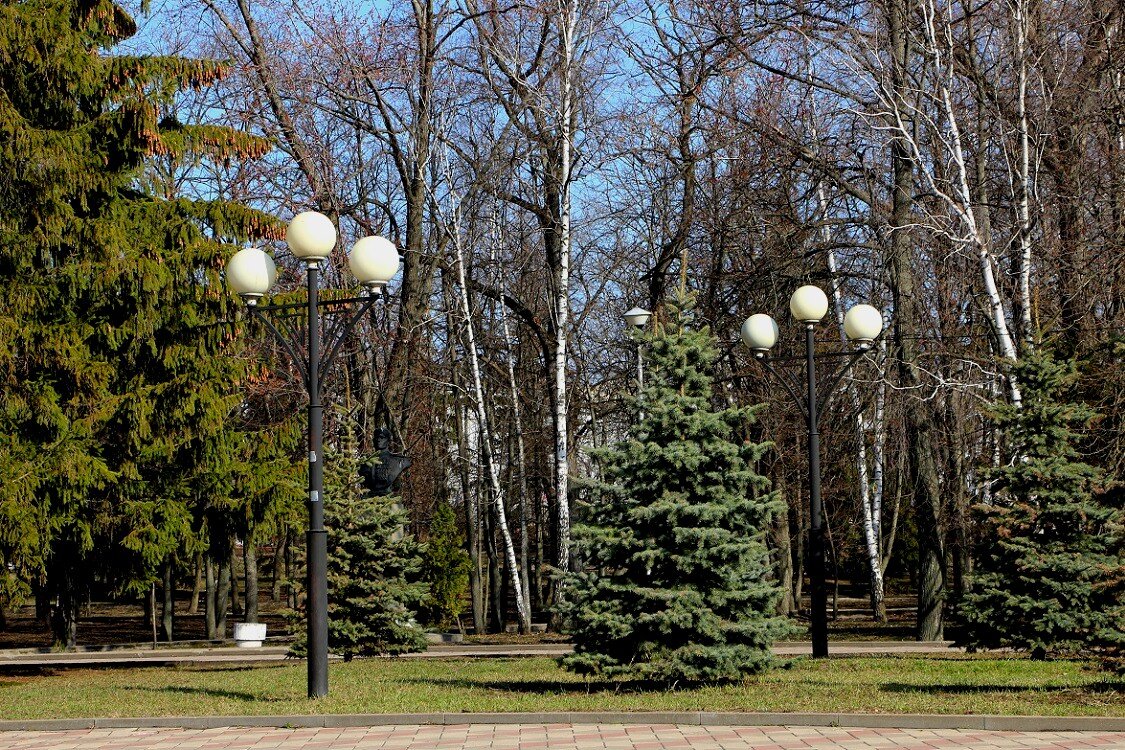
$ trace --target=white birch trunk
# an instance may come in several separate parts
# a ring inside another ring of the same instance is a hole
[[[1027,114],[1027,18],[1024,0],[1013,0],[1013,21],[1015,28],[1015,53],[1017,59],[1018,164],[1016,206],[1018,226],[1019,258],[1019,274],[1018,283],[1020,299],[1021,325],[1024,337],[1024,345],[1030,349],[1034,344],[1030,283],[1031,269],[1031,220],[1030,216],[1031,168],[1029,129]]]
[[[557,504],[557,565],[560,570],[570,569],[570,533],[568,429],[567,354],[569,315],[569,282],[571,247],[571,191],[572,151],[576,113],[574,104],[573,69],[575,54],[575,38],[578,16],[574,0],[560,0],[559,14],[560,76],[558,121],[559,125],[559,181],[559,261],[556,273],[553,311],[555,326],[554,378],[555,402],[555,450],[554,461]]]
[[[923,4],[926,31],[936,74],[934,79],[943,118],[948,134],[946,141],[956,177],[951,181],[955,194],[947,197],[950,207],[965,225],[969,241],[975,246],[979,270],[987,301],[989,323],[996,340],[1000,356],[1013,363],[1019,360],[995,275],[995,260],[992,253],[989,239],[983,235],[973,207],[968,171],[960,130],[951,92],[954,73],[952,61],[943,59],[943,50],[952,48],[952,21],[947,19],[940,42],[936,23],[939,10],[933,2]],[[1007,382],[1010,401],[1017,406],[1023,401],[1018,383],[1012,374],[1008,373]],[[940,196],[943,192],[935,185],[933,176],[925,172]],[[916,154],[923,164],[917,144],[912,141]]]
[[[520,631],[524,633],[530,632],[530,616],[524,584],[507,520],[504,492],[494,449],[491,425],[487,412],[476,342],[475,325],[472,317],[464,266],[464,255],[459,230],[454,227],[450,233],[455,254],[461,311],[464,321],[467,353],[472,378],[474,411],[479,424],[481,439],[481,451],[487,479],[495,502],[497,524],[503,542],[506,561],[512,574],[511,581],[515,595]]]
[[[507,353],[506,362],[515,433],[519,479],[518,522],[520,537],[520,561],[519,570],[525,609],[529,614],[529,627],[531,610],[528,562],[529,552],[528,529],[528,499],[527,468],[522,413],[515,371],[514,340],[511,333],[505,304],[499,304],[498,309]],[[501,267],[495,256],[495,248],[500,244],[494,237],[492,255],[493,266],[498,269]],[[501,279],[500,288],[504,292],[504,285]]]
[[[875,462],[877,481],[873,484],[870,479],[866,441],[866,428],[861,400],[853,378],[850,373],[846,378],[846,392],[855,415],[856,451],[855,457],[863,521],[863,530],[869,570],[873,616],[878,620],[885,620],[884,583],[880,544],[882,489],[882,448],[886,438],[876,440]],[[845,312],[839,283],[836,278],[837,270],[835,254],[830,241],[830,234],[826,226],[821,233],[828,248],[827,259],[834,309],[839,325],[842,342],[847,345],[848,341],[843,328]],[[828,207],[823,185],[818,185],[817,191],[823,217]],[[877,435],[885,430],[880,421],[882,414],[877,408],[874,427]]]

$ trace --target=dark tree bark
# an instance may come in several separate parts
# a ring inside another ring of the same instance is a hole
[[[229,560],[228,564],[230,568],[230,588],[231,614],[236,615],[242,614],[242,609],[240,605],[240,599],[238,586],[236,545],[232,543],[231,546]]]
[[[243,547],[245,586],[245,602],[244,621],[250,623],[258,623],[259,603],[258,558],[256,545],[248,534]]]
[[[210,554],[204,557],[203,565],[205,572],[205,614],[206,636],[208,640],[217,640],[218,636],[216,627],[217,621],[216,604],[217,600],[215,566]]]
[[[175,587],[174,562],[170,556],[162,565],[162,602],[161,625],[162,639],[167,642],[171,642],[173,638]]]
[[[504,632],[504,597],[503,574],[501,566],[501,559],[497,541],[497,532],[494,526],[491,513],[486,512],[481,514],[485,521],[485,537],[487,541],[488,573],[488,584],[490,604],[488,620],[490,631],[500,633]]]
[[[794,599],[793,581],[794,571],[788,510],[787,505],[785,510],[775,515],[772,524],[772,531],[773,549],[775,556],[775,568],[778,584],[783,593],[777,604],[777,613],[786,616],[793,614],[797,609]],[[778,489],[785,494],[779,484]]]
[[[932,434],[933,417],[926,401],[908,396],[904,414],[909,482],[914,492],[913,503],[917,520],[920,553],[917,634],[919,640],[940,640],[943,636],[943,611],[945,595],[944,550],[941,526],[942,510],[935,441]],[[890,247],[890,261],[895,314],[892,336],[898,359],[900,386],[907,394],[920,393],[924,375],[919,367],[918,337],[921,332],[920,290],[915,276],[916,264],[914,241],[908,228],[913,224],[914,165],[911,148],[905,141],[906,134],[900,133],[891,140],[891,151],[893,188]],[[908,69],[911,53],[906,25],[910,14],[909,0],[889,0],[887,9],[893,95],[905,103],[910,95]]]
[[[39,623],[47,623],[50,617],[51,609],[51,599],[50,592],[47,586],[42,583],[38,583],[35,587],[34,599],[35,601],[35,620]]]
[[[192,593],[189,603],[188,612],[191,614],[197,614],[199,610],[199,602],[200,596],[204,591],[204,565],[202,553],[196,555],[194,563],[194,572]]]
[[[275,603],[281,601],[281,592],[282,580],[284,576],[284,563],[285,547],[287,539],[287,535],[282,535],[277,538],[277,543],[274,552],[272,564],[271,599]]]
[[[77,571],[70,565],[59,565],[48,574],[48,583],[54,595],[55,602],[51,612],[51,623],[54,647],[69,650],[75,649],[77,644],[77,624],[82,594],[75,576]]]
[[[232,587],[232,558],[230,554],[223,554],[217,562],[219,570],[215,596],[215,640],[223,640],[227,638],[227,619]]]

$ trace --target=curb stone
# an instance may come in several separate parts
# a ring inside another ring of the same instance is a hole
[[[303,728],[333,728],[394,725],[533,724],[653,724],[731,726],[799,726],[922,729],[964,729],[994,731],[1097,731],[1104,732],[1125,731],[1125,717],[1107,717],[975,715],[803,713],[705,712],[541,712],[537,713],[423,713],[401,714],[337,714],[286,716],[209,716],[59,719],[55,720],[0,721],[0,731],[66,731],[111,728],[169,728],[206,729],[228,727]]]

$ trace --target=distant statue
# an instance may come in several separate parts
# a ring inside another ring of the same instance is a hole
[[[411,465],[411,461],[404,455],[391,452],[390,447],[390,434],[388,430],[380,427],[375,434],[376,462],[362,466],[359,472],[364,486],[373,496],[386,496],[392,493],[393,486],[401,474]]]

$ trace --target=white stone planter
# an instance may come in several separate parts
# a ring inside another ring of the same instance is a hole
[[[238,647],[247,648],[252,648],[261,647],[266,635],[266,623],[235,623],[234,628],[234,638]]]
[[[426,640],[430,643],[463,643],[464,637],[461,633],[451,632],[440,633],[438,632],[426,632]]]

